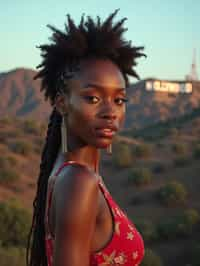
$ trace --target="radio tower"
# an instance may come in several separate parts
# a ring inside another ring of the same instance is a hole
[[[187,75],[186,79],[189,80],[193,81],[197,81],[198,79],[197,69],[196,60],[196,49],[194,49],[193,57],[193,61],[191,66],[191,70],[189,75]]]

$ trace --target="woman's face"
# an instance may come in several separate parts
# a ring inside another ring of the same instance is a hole
[[[103,59],[88,59],[81,63],[80,70],[70,82],[70,96],[64,98],[64,104],[68,113],[67,120],[67,129],[72,137],[77,139],[77,141],[81,141],[87,145],[91,145],[100,148],[105,148],[111,143],[114,136],[123,125],[125,116],[125,111],[126,109],[124,99],[126,98],[125,81],[118,67],[109,60]],[[111,129],[111,131],[105,130],[103,129]]]

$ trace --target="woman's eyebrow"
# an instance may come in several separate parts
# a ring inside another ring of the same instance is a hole
[[[90,83],[87,83],[89,84],[85,84],[87,85],[83,87],[86,88],[92,88],[90,87],[95,88],[99,90],[105,90],[106,87],[104,86],[99,85]],[[125,88],[115,88],[116,91],[121,92],[125,92]]]

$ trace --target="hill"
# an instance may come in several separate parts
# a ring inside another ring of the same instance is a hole
[[[145,244],[146,248],[150,248],[160,256],[165,266],[179,266],[188,265],[192,259],[193,249],[195,249],[200,238],[200,207],[199,188],[200,184],[199,175],[200,169],[199,165],[200,153],[200,115],[197,111],[196,115],[190,113],[190,119],[181,119],[181,127],[175,127],[178,125],[171,120],[172,127],[177,129],[165,135],[161,138],[154,136],[153,141],[141,136],[133,138],[129,136],[124,136],[118,135],[114,143],[112,156],[109,156],[102,152],[102,162],[100,172],[103,173],[103,179],[113,197],[136,225],[142,233],[145,240]],[[15,118],[5,118],[0,121],[1,128],[0,135],[0,149],[2,156],[0,162],[0,201],[5,202],[15,198],[22,206],[30,211],[32,210],[32,203],[35,195],[40,162],[41,153],[45,137],[46,125],[34,120],[23,120]],[[158,197],[158,192],[171,182],[175,182],[175,186],[164,200]]]
[[[125,126],[126,129],[131,128],[135,129],[150,125],[154,123],[159,121],[163,121],[167,120],[171,118],[177,117],[190,112],[195,108],[200,107],[200,82],[192,82],[193,90],[191,94],[183,93],[172,93],[156,91],[147,91],[145,88],[145,79],[135,84],[132,84],[127,90],[129,99],[129,103],[127,106],[127,116]]]
[[[29,69],[20,68],[13,70],[6,73],[0,73],[0,115],[1,117],[9,115],[26,118],[36,118],[40,120],[46,119],[50,111],[50,107],[49,103],[44,101],[43,95],[40,91],[40,83],[38,80],[34,81],[33,78],[36,73],[37,72]]]
[[[121,131],[114,141],[112,156],[108,156],[103,150],[100,168],[105,183],[113,197],[139,229],[144,237],[146,249],[150,248],[159,255],[165,266],[176,266],[197,265],[194,261],[197,255],[196,262],[200,260],[198,256],[200,233],[200,200],[199,193],[200,181],[199,176],[200,168],[199,164],[200,156],[200,130],[199,83],[194,84],[194,92],[190,95],[169,95],[165,93],[150,93],[143,90],[144,84],[140,83],[131,86],[128,90],[130,102],[127,108],[127,118],[125,130]],[[40,89],[40,82],[33,81],[34,71],[25,69],[17,69],[10,72],[0,74],[0,112],[1,116],[0,123],[0,150],[1,154],[0,161],[0,203],[6,203],[13,199],[17,204],[32,214],[32,206],[37,186],[41,156],[47,129],[47,120],[50,110],[49,104],[44,101]],[[1,255],[1,244],[0,247],[0,258],[6,255]]]
[[[200,105],[200,82],[193,83],[193,90],[192,94],[171,94],[164,92],[151,92],[144,89],[145,80],[131,85],[127,90],[129,101],[127,105],[127,114],[125,124],[125,129],[136,128],[142,128],[156,122],[168,120],[170,118],[177,117],[189,112]],[[33,80],[34,75],[38,72],[30,69],[19,68],[5,73],[0,73],[0,113],[1,117],[8,115],[15,116],[19,118],[34,118],[38,120],[44,121],[48,118],[51,111],[51,107],[49,103],[44,101],[44,97],[40,90],[40,80]]]

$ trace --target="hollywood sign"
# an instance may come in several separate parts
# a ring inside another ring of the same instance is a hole
[[[159,91],[171,93],[192,93],[192,83],[190,82],[184,82],[178,83],[180,82],[163,81],[155,80],[153,81],[146,81],[145,87],[147,91]]]

